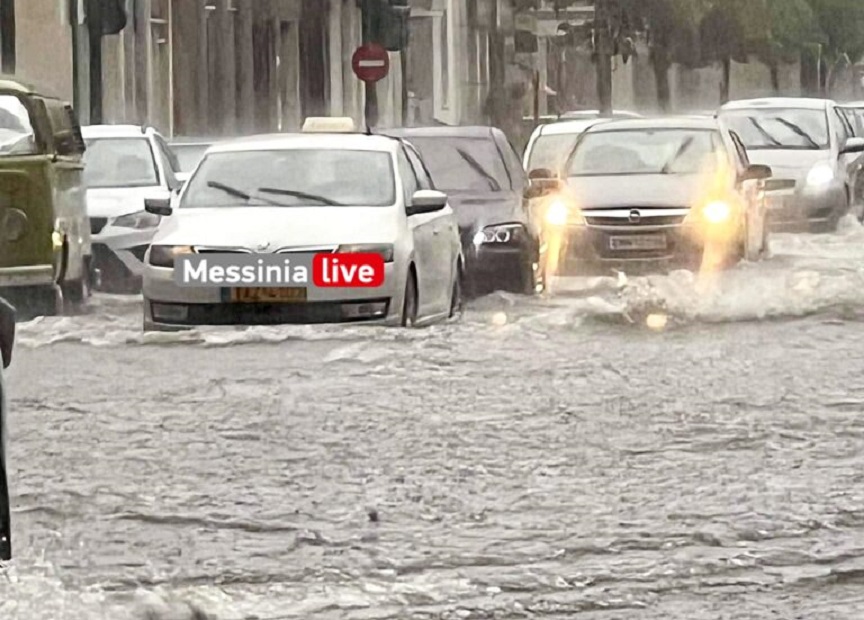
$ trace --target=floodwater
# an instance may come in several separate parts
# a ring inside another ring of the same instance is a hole
[[[580,279],[561,282],[548,300],[496,295],[474,302],[460,320],[417,331],[333,326],[206,330],[179,334],[141,334],[140,299],[101,297],[90,316],[39,320],[21,325],[17,354],[8,376],[15,560],[0,573],[0,618],[11,620],[107,618],[192,617],[188,603],[213,618],[544,618],[655,619],[822,618],[860,620],[864,594],[864,229],[848,222],[837,236],[779,235],[771,260],[704,280],[682,272],[653,277]]]

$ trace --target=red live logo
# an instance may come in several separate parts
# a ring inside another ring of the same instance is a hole
[[[313,257],[313,281],[316,287],[329,288],[373,288],[383,286],[385,278],[385,266],[384,259],[379,253],[339,253],[335,254],[318,254]]]

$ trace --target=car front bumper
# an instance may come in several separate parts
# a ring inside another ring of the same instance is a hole
[[[98,270],[102,287],[110,288],[115,285],[122,285],[131,281],[138,281],[142,278],[144,271],[144,256],[155,234],[156,229],[147,229],[141,230],[107,227],[98,234],[92,236],[92,253],[93,257],[92,268]]]
[[[197,287],[181,286],[175,281],[174,270],[146,265],[143,283],[145,327],[152,329],[189,327],[194,326],[362,323],[397,325],[401,320],[405,281],[392,263],[385,265],[385,283],[379,288],[307,288],[307,300],[300,302],[272,303],[242,303],[230,301],[230,289],[223,287]]]
[[[772,192],[766,196],[769,224],[773,232],[804,232],[813,225],[826,224],[837,221],[845,214],[848,207],[846,191],[842,184],[835,184],[823,190],[814,190],[798,188],[793,190]]]
[[[485,243],[477,245],[473,242],[473,232],[463,231],[461,235],[463,252],[465,263],[465,277],[470,287],[478,294],[500,290],[512,292],[523,292],[525,274],[532,272],[534,263],[538,262],[538,245],[526,235],[517,243],[510,244],[492,243]]]

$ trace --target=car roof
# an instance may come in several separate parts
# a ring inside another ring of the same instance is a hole
[[[317,148],[351,150],[362,150],[386,152],[394,152],[398,142],[389,137],[381,135],[369,135],[357,133],[300,133],[294,134],[278,133],[243,137],[219,142],[214,144],[208,149],[207,153],[239,152]]]
[[[88,125],[81,128],[83,138],[136,138],[152,136],[156,130],[150,127],[135,125]]]
[[[433,127],[423,127],[397,128],[384,130],[382,134],[396,137],[409,139],[413,137],[469,138],[488,138],[498,131],[498,129],[490,126],[435,126]]]
[[[610,122],[614,119],[605,118],[578,119],[566,120],[538,126],[537,131],[537,136],[574,134],[578,134],[599,123]]]
[[[864,108],[864,101],[855,101],[851,102],[839,103],[836,106],[844,108]]]
[[[227,140],[225,138],[201,137],[179,136],[175,136],[169,140],[169,144],[176,145],[208,145]]]
[[[615,119],[592,126],[588,131],[592,133],[630,129],[640,130],[665,129],[719,130],[720,125],[715,117],[690,116],[674,116],[670,117],[643,118],[637,119]]]
[[[830,100],[824,99],[797,97],[775,97],[773,98],[767,98],[740,100],[732,101],[723,105],[719,110],[753,109],[751,108],[781,108],[804,109],[824,109],[834,102]]]

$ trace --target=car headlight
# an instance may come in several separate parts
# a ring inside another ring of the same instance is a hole
[[[729,205],[729,204],[723,201],[712,201],[703,207],[702,212],[704,219],[713,224],[720,224],[726,222],[731,218],[732,210]]]
[[[585,220],[580,210],[577,208],[568,204],[568,202],[562,199],[556,199],[550,203],[545,213],[544,220],[547,225],[555,227],[561,227],[569,225],[585,225]]]
[[[190,246],[181,246],[151,245],[149,251],[149,264],[160,267],[173,268],[175,264],[175,259],[179,256],[194,253],[194,249]]]
[[[486,227],[474,235],[473,242],[476,247],[485,244],[500,244],[519,243],[524,232],[524,227],[520,224],[505,224],[503,225],[495,225]]]
[[[154,228],[158,226],[161,220],[161,216],[142,211],[137,212],[121,216],[114,220],[112,225],[116,227],[136,229],[145,229]]]
[[[381,255],[385,263],[393,262],[394,258],[394,246],[391,244],[350,244],[341,246],[337,249],[337,253],[352,253],[359,254],[364,253]]]
[[[830,183],[834,180],[834,170],[830,163],[822,162],[814,165],[807,175],[806,184],[812,187],[818,187],[826,185]]]

